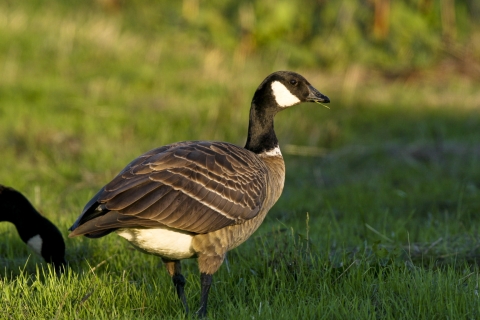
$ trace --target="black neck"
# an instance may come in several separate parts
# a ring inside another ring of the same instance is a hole
[[[5,188],[0,193],[1,198],[0,201],[0,221],[6,221],[14,224],[22,240],[26,242],[33,236],[35,236],[44,224],[44,219],[24,196],[13,189]]]
[[[0,221],[6,221],[14,224],[21,239],[26,243],[34,236],[39,235],[42,240],[41,254],[45,261],[50,263],[54,263],[56,269],[65,264],[65,246],[62,235],[56,227],[47,219],[39,214],[38,212],[22,194],[10,188],[5,188],[0,185]]]
[[[257,90],[253,99],[250,111],[248,134],[245,148],[257,154],[271,150],[278,146],[278,140],[274,131],[274,117],[277,111],[277,106],[272,104],[273,99],[267,99],[266,94]]]
[[[18,233],[23,241],[26,242],[32,237],[39,234],[39,228],[45,224],[44,219],[37,211],[32,208],[27,208],[26,210],[20,211],[12,211],[8,212],[12,215],[9,219],[3,220],[10,222],[14,224],[16,228]]]
[[[64,257],[65,253],[65,246],[62,235],[56,227],[47,219],[42,216],[35,210],[33,211],[19,213],[22,217],[22,219],[16,219],[10,220],[15,226],[19,235],[23,242],[27,244],[30,239],[37,235],[41,237],[42,241],[41,255],[46,262],[54,264],[56,269],[57,269],[66,264]]]

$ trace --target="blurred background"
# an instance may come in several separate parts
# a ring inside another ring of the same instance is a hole
[[[47,216],[58,224],[64,234],[90,197],[136,156],[155,147],[180,140],[223,140],[241,145],[245,142],[250,102],[256,88],[270,72],[287,69],[299,72],[332,101],[327,109],[318,105],[306,104],[276,116],[276,129],[287,164],[287,182],[284,195],[267,220],[276,225],[281,221],[289,226],[304,226],[306,212],[310,212],[312,232],[327,225],[331,227],[330,237],[355,246],[367,239],[378,237],[366,224],[392,241],[407,242],[407,230],[413,242],[431,243],[451,232],[476,234],[477,213],[480,208],[480,145],[478,141],[480,124],[480,2],[475,0],[354,0],[175,1],[78,0],[4,0],[0,4],[0,183],[14,187],[24,193]],[[67,246],[80,246],[79,241],[69,239]]]

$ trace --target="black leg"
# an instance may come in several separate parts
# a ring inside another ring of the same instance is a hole
[[[187,314],[189,313],[189,311],[184,291],[184,287],[186,283],[186,281],[183,275],[181,274],[177,274],[172,277],[172,279],[175,287],[179,298],[184,306]]]
[[[201,318],[207,317],[206,316],[207,312],[207,308],[208,294],[211,286],[212,280],[212,276],[211,274],[201,273],[201,295],[200,308],[197,312],[197,315]]]
[[[181,273],[181,266],[180,261],[165,261],[164,259],[164,262],[168,271],[172,278],[178,297],[184,306],[187,314],[189,313],[189,310],[184,291],[184,286],[185,288],[186,281],[184,277]]]

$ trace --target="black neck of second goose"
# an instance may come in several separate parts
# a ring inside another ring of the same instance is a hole
[[[22,239],[22,240],[26,241],[31,237],[37,234],[43,223],[43,218],[23,195],[13,189],[1,187],[0,190],[0,222],[5,221],[13,223]]]
[[[252,101],[250,112],[249,124],[247,140],[245,148],[257,154],[274,149],[274,148],[278,147],[278,140],[274,131],[274,117],[277,111],[277,107],[274,103],[272,99],[267,99],[267,97],[260,95],[258,91],[257,91]]]
[[[5,221],[10,222],[14,224],[22,240],[25,242],[32,237],[39,233],[44,223],[43,218],[35,209],[28,204],[20,204],[22,205],[9,208],[2,208],[3,211],[5,209],[4,216],[0,216],[0,221]]]

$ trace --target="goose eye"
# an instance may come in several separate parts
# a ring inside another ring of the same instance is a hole
[[[296,85],[297,83],[297,81],[292,79],[291,81],[290,79],[290,83],[293,85]]]

